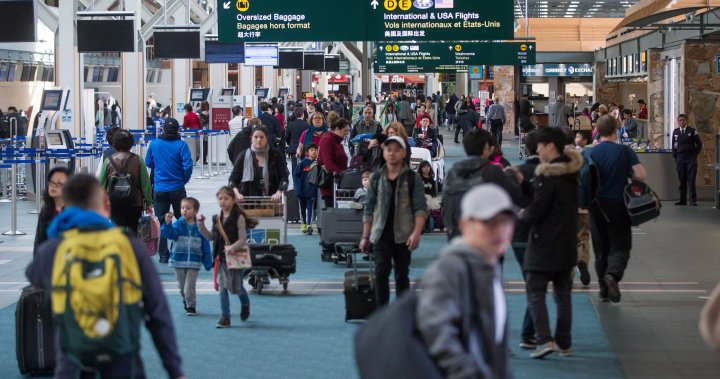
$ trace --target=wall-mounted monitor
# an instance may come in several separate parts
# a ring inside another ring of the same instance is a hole
[[[303,68],[304,70],[323,71],[325,70],[325,55],[321,52],[316,53],[304,53],[304,63]]]
[[[203,88],[197,88],[193,89],[190,89],[190,101],[192,102],[196,102],[207,101],[207,99],[209,95],[209,89]]]
[[[256,45],[248,44],[245,47],[245,60],[244,62],[245,66],[278,66],[278,48],[277,44]]]
[[[24,64],[23,63],[20,77],[20,81],[23,82],[27,82],[31,80],[30,78],[31,66],[30,64]]]
[[[10,63],[8,68],[7,81],[10,82],[14,81],[15,80],[16,64],[12,63]]]
[[[158,59],[200,59],[200,31],[155,31],[153,35],[154,45],[154,56]]]
[[[324,71],[331,72],[336,72],[336,73],[340,71],[340,58],[339,56],[331,55],[326,55],[325,58],[324,67]]]
[[[112,67],[108,69],[107,83],[108,82],[118,82],[119,74],[119,68],[115,67]]]
[[[5,62],[1,63],[0,64],[0,82],[4,82],[7,81],[8,72],[9,68],[9,63]]]
[[[278,54],[278,69],[303,69],[303,51],[284,51],[280,50]]]
[[[136,44],[136,34],[134,20],[93,20],[77,19],[77,40],[78,52],[82,53],[95,52],[134,52]]]
[[[44,90],[41,102],[41,106],[40,111],[59,111],[61,108],[62,90]]]
[[[35,0],[2,0],[0,3],[0,15],[6,15],[0,23],[0,43],[27,42],[36,42],[36,29],[37,21],[35,15]]]
[[[244,43],[240,42],[236,43],[221,43],[217,41],[205,41],[205,63],[235,63],[244,62],[245,58],[245,50]]]
[[[266,99],[268,96],[269,92],[269,88],[256,88],[255,91],[255,96],[256,96],[261,99]]]
[[[102,67],[94,67],[93,69],[92,78],[92,82],[102,82],[104,78],[104,68]]]
[[[221,95],[224,96],[234,96],[235,92],[235,88],[223,88],[221,92]]]

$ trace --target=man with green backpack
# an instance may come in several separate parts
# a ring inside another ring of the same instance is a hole
[[[144,320],[152,336],[170,378],[184,378],[171,317],[159,277],[144,247],[135,238],[130,238],[108,220],[110,209],[108,197],[100,183],[93,176],[81,174],[70,178],[62,189],[66,207],[53,221],[48,229],[50,240],[39,247],[37,255],[25,273],[32,285],[47,290],[50,294],[55,333],[56,359],[54,378],[102,377],[107,378],[145,378],[140,354],[140,326]]]

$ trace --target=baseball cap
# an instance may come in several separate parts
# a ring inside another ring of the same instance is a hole
[[[179,124],[177,120],[173,118],[167,118],[165,121],[164,126],[164,130],[167,132],[178,132],[179,128]]]
[[[496,184],[488,183],[476,186],[466,193],[461,202],[461,217],[467,219],[483,220],[483,221],[491,219],[500,213],[506,212],[515,215],[517,213],[510,197],[504,189]]]
[[[397,136],[392,136],[388,138],[387,138],[384,143],[386,145],[391,142],[395,142],[399,144],[403,149],[407,149],[407,147],[406,143],[401,137]]]

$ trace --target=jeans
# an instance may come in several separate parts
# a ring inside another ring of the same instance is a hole
[[[623,202],[614,202],[600,201],[599,204],[593,205],[590,210],[590,224],[593,248],[595,253],[595,267],[599,280],[601,294],[607,294],[607,288],[603,279],[606,274],[610,274],[619,282],[622,278],[629,260],[632,242],[630,221]]]
[[[449,127],[452,127],[454,123],[455,119],[455,114],[453,113],[446,113],[446,115]]]
[[[688,185],[690,190],[690,202],[697,202],[696,184],[697,164],[697,159],[692,159],[690,160],[676,160],[676,168],[679,180],[680,202],[687,202],[688,189]]]
[[[500,119],[496,119],[498,120],[490,120],[490,130],[491,134],[495,137],[498,143],[498,146],[502,146],[502,139],[503,127],[504,125],[502,120]]]
[[[164,215],[170,211],[170,207],[172,206],[173,212],[176,218],[181,218],[180,208],[182,199],[186,197],[186,192],[184,187],[171,192],[154,192],[154,210],[161,226],[164,224]],[[165,260],[169,257],[169,253],[167,245],[167,239],[161,238],[159,242],[158,252],[160,260]]]
[[[313,209],[315,205],[315,198],[309,197],[299,197],[300,206],[300,210],[302,222],[304,224],[311,224],[313,220]]]
[[[199,269],[179,268],[175,268],[176,277],[181,296],[186,303],[187,308],[196,308],[196,284],[199,273]]]
[[[111,203],[111,219],[117,226],[125,228],[135,234],[137,233],[139,219],[141,216],[144,208],[141,206],[113,206]]]
[[[550,330],[548,313],[546,303],[546,294],[549,281],[553,283],[553,295],[557,310],[557,318],[554,339],[560,349],[569,349],[572,345],[571,329],[572,323],[572,314],[571,291],[572,287],[571,270],[556,272],[538,272],[528,271],[527,276],[527,297],[530,310],[536,330],[537,345],[540,345],[554,341]]]
[[[589,217],[589,213],[578,213],[578,243],[577,247],[578,255],[578,262],[583,262],[588,265],[590,258],[590,240]]]
[[[390,292],[389,285],[389,276],[394,264],[396,295],[399,297],[403,292],[408,291],[410,287],[409,274],[409,266],[411,262],[411,253],[404,243],[396,244],[393,239],[382,236],[378,242],[374,245],[376,285],[375,288],[378,305],[381,306],[389,303]]]
[[[523,325],[521,335],[522,340],[526,340],[531,339],[535,337],[535,330],[533,321],[528,306],[526,306],[523,322]],[[527,275],[523,268],[524,256],[526,251],[526,247],[513,247],[513,249],[517,262],[518,260],[523,277],[523,279],[527,281]]]
[[[222,317],[226,318],[230,318],[230,308],[229,291],[225,288],[221,286],[219,291],[221,308],[221,313]],[[241,291],[238,295],[240,301],[242,306],[249,306],[250,300],[247,291],[243,286]]]

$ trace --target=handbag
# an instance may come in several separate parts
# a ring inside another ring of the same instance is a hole
[[[139,218],[137,234],[139,239],[151,256],[157,254],[159,242],[161,232],[160,225],[158,220],[151,211],[150,213],[145,213]]]
[[[308,183],[316,186],[323,189],[332,187],[333,175],[322,166],[318,164],[314,164],[308,173]]]
[[[246,245],[239,251],[225,251],[227,268],[233,270],[244,269],[248,269],[252,267],[252,263],[250,253]],[[217,227],[219,232],[223,238],[225,242],[226,246],[231,245],[222,225],[221,218],[219,215],[217,218]]]
[[[660,213],[661,204],[656,193],[645,183],[633,179],[625,188],[623,195],[628,215],[632,226],[638,226],[646,222],[659,217]]]

